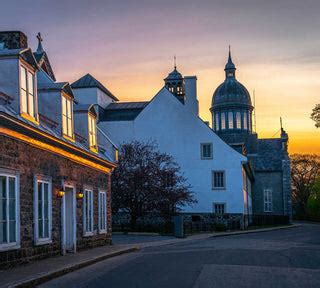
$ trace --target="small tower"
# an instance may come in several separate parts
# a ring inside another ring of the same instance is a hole
[[[184,80],[182,74],[179,72],[178,71],[176,65],[176,58],[174,55],[174,70],[164,79],[165,83],[165,87],[173,94],[184,104],[185,102],[185,93]]]

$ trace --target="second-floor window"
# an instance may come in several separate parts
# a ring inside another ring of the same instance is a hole
[[[201,159],[212,159],[212,143],[201,143]]]
[[[213,171],[212,174],[213,180],[212,178],[212,183],[213,189],[225,189],[225,175],[224,171]]]
[[[21,106],[21,112],[30,115],[34,119],[36,115],[35,110],[35,103],[34,74],[32,73],[23,66],[20,66],[20,84]]]
[[[64,135],[69,137],[72,138],[73,138],[73,118],[72,100],[66,97],[62,96],[62,130]]]
[[[96,126],[96,118],[93,116],[89,114],[88,119],[89,139],[89,143],[90,149],[92,149],[96,150],[97,148],[97,143]]]

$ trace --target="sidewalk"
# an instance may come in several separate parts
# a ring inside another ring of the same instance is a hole
[[[9,269],[0,271],[0,287],[34,287],[34,286],[60,276],[100,261],[127,253],[139,250],[136,246],[130,245],[115,245],[111,246],[107,246],[99,247],[83,251],[73,254],[68,254],[64,256],[58,256],[45,259]]]
[[[268,228],[230,232],[216,232],[191,235],[185,238],[161,237],[163,236],[150,235],[150,239],[145,235],[141,235],[141,242],[137,241],[138,234],[133,235],[133,238],[128,235],[127,243],[119,244],[108,246],[99,247],[79,252],[75,254],[69,254],[65,256],[57,256],[33,262],[28,264],[5,270],[0,270],[0,287],[33,287],[49,280],[109,258],[136,251],[143,248],[154,247],[158,247],[168,245],[193,241],[203,240],[216,237],[231,236],[243,234],[258,233],[291,228],[301,226],[298,224],[294,224],[290,226],[283,226]]]

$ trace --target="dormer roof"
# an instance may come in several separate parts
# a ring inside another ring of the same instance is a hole
[[[21,48],[17,49],[0,49],[0,57],[20,57],[23,59],[37,70],[39,69],[38,63],[37,62],[30,48]]]
[[[100,82],[90,74],[88,73],[73,83],[71,85],[72,88],[97,88],[99,89],[111,98],[116,101],[119,101],[117,97],[116,97]]]
[[[63,91],[74,99],[74,95],[71,87],[69,83],[67,82],[56,82],[52,83],[38,83],[38,90],[41,91]]]

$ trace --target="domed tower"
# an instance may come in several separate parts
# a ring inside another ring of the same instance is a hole
[[[246,143],[251,134],[253,134],[252,129],[252,114],[253,108],[249,92],[241,83],[237,81],[235,76],[236,68],[232,61],[231,52],[229,46],[229,54],[228,61],[224,69],[226,77],[224,82],[216,89],[213,95],[211,108],[210,109],[212,116],[212,122],[213,130],[226,142],[238,150],[241,150]]]
[[[166,88],[171,92],[183,103],[185,102],[185,93],[184,80],[182,74],[177,70],[176,63],[174,65],[174,69],[170,74],[169,72],[168,76],[164,79]]]

